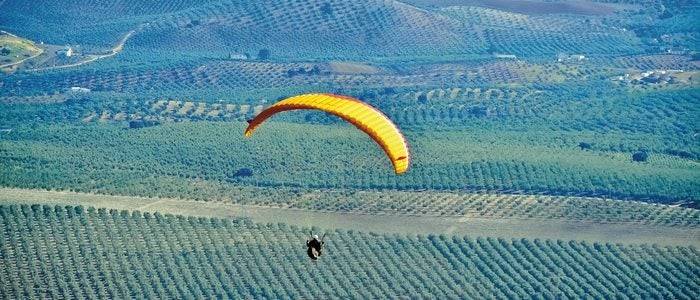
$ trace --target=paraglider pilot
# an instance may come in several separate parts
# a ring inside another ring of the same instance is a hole
[[[315,235],[312,235],[312,239],[306,241],[307,251],[307,255],[313,260],[317,260],[320,255],[321,257],[322,251],[322,247],[324,243],[323,241],[319,239],[318,235],[313,234]]]

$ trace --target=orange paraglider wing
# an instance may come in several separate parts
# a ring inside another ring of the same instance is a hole
[[[391,161],[396,174],[402,174],[408,170],[410,157],[406,140],[395,124],[381,112],[373,107],[357,99],[345,96],[330,94],[304,94],[284,99],[278,102],[259,113],[254,119],[248,121],[249,125],[245,131],[245,136],[250,137],[255,129],[268,118],[279,112],[301,109],[309,109],[320,110],[337,116],[349,122],[370,136],[384,151]]]

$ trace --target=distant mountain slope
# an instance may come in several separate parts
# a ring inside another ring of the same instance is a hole
[[[193,1],[188,0],[155,2],[142,0],[79,0],[63,1],[41,0],[34,1],[8,0],[0,3],[0,28],[4,29],[34,40],[57,44],[80,44],[84,46],[105,46],[113,44],[120,35],[136,26],[136,24],[152,19],[154,15],[178,11],[194,5],[200,5],[211,0]]]
[[[121,33],[135,28],[138,24],[153,23],[135,39],[135,45],[151,50],[164,49],[179,51],[216,53],[245,52],[255,54],[262,48],[270,49],[275,56],[300,58],[323,57],[350,57],[372,55],[420,55],[473,52],[484,50],[483,40],[456,33],[458,23],[448,18],[395,1],[348,1],[334,0],[325,2],[311,1],[245,1],[235,0],[213,1],[168,1],[154,4],[149,1],[123,1],[83,0],[67,2],[9,0],[0,5],[0,28],[37,40],[55,44],[80,44],[86,47],[111,45]]]
[[[30,2],[10,0],[0,4],[0,28],[34,40],[48,43],[77,45],[86,51],[110,46],[124,33],[139,27],[138,31],[126,46],[124,57],[139,61],[153,61],[163,57],[227,57],[232,55],[254,57],[263,49],[268,50],[272,60],[297,60],[360,59],[390,57],[433,57],[437,56],[503,53],[515,54],[522,57],[546,57],[562,52],[595,55],[641,53],[640,43],[633,33],[605,26],[592,17],[566,15],[534,16],[471,6],[453,6],[426,10],[394,0],[332,0],[322,1],[300,0],[272,0],[252,1],[232,0],[212,1],[168,1],[156,4],[144,0],[128,1],[82,0],[67,3],[51,1]]]
[[[271,50],[273,58],[359,58],[369,56],[428,55],[484,52],[484,41],[477,36],[461,34],[458,30],[459,23],[450,18],[395,1],[376,0],[372,1],[353,1],[335,0],[323,2],[311,1],[267,1],[224,1],[202,6],[171,15],[157,21],[134,41],[133,47],[164,47],[180,51],[237,52],[255,55],[261,49]]]
[[[641,42],[632,32],[622,29],[604,25],[600,20],[579,17],[561,16],[536,16],[524,14],[507,12],[493,9],[467,6],[456,6],[438,10],[443,14],[461,22],[463,30],[483,32],[484,38],[489,48],[489,52],[514,54],[523,57],[553,57],[561,53],[581,53],[589,56],[620,55],[639,52],[641,48]]]
[[[597,3],[594,1],[557,1],[545,0],[543,1],[535,0],[441,0],[401,0],[407,3],[421,7],[436,7],[459,6],[476,6],[490,8],[519,13],[524,13],[537,15],[546,14],[569,14],[592,15],[601,15],[613,13],[616,9],[620,9],[625,6],[619,4],[615,5],[610,3]]]

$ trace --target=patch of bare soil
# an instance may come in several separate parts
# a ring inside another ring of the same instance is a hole
[[[206,202],[177,199],[158,199],[122,196],[101,195],[69,192],[0,188],[0,204],[5,203],[64,205],[79,205],[122,210],[135,210],[193,216],[226,218],[231,217],[244,217],[260,223],[284,223],[300,226],[315,226],[326,229],[339,229],[383,233],[412,234],[438,234],[514,238],[576,240],[582,240],[594,242],[634,244],[685,245],[700,247],[700,228],[679,228],[631,223],[601,223],[565,220],[497,218],[414,216],[361,214],[317,211],[287,208],[229,204],[217,202]]]

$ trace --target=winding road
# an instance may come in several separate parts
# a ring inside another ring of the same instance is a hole
[[[0,65],[0,69],[5,68],[11,67],[17,65],[18,65],[30,59],[31,59],[35,58],[44,53],[44,49],[39,48],[37,47],[40,51],[36,54],[18,61],[11,63]],[[0,30],[0,34],[1,33],[8,35],[12,37],[19,38],[19,37],[11,33],[4,31]]]
[[[29,70],[30,71],[40,71],[65,68],[75,67],[89,63],[101,59],[113,56],[121,52],[126,42],[138,29],[133,29],[125,34],[118,42],[114,47],[110,49],[109,53],[105,54],[93,54],[89,55],[86,59],[75,63],[63,65],[42,68],[38,68]],[[138,27],[141,28],[141,26]]]

